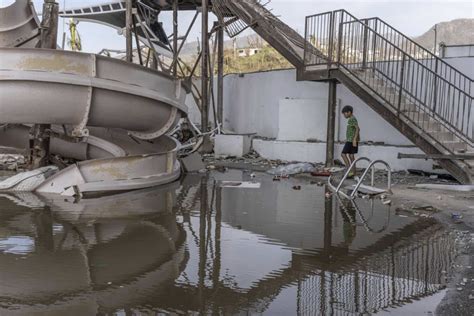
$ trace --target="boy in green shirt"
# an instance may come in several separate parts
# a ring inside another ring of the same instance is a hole
[[[346,142],[343,149],[342,153],[342,157],[346,165],[348,169],[355,159],[355,156],[358,152],[358,146],[360,139],[360,129],[357,120],[353,114],[353,106],[345,106],[342,111],[345,118],[348,119],[348,122],[346,134]],[[349,174],[349,178],[353,178],[356,173],[356,167],[355,165]]]

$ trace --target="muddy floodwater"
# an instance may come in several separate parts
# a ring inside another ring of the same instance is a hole
[[[178,183],[163,187],[75,201],[71,198],[28,194],[0,194],[0,315],[165,315],[169,314],[260,315],[341,315],[382,314],[421,315],[433,312],[444,294],[446,278],[455,255],[455,237],[433,218],[410,216],[378,201],[358,200],[355,204],[344,202],[334,197],[326,198],[326,187],[295,180],[274,181],[271,177],[259,174],[254,178],[243,172],[231,171],[201,176],[187,176]],[[260,183],[247,188],[221,181],[247,181]]]

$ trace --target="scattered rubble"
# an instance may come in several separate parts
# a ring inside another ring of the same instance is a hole
[[[13,154],[0,154],[0,170],[19,171],[17,170],[23,169],[26,163],[26,159],[23,155]]]

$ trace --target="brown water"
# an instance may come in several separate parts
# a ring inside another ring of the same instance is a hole
[[[239,172],[215,173],[208,177],[187,176],[182,182],[165,187],[79,201],[58,197],[38,196],[30,194],[0,195],[0,315],[145,315],[180,314],[353,315],[383,313],[387,311],[409,315],[421,315],[434,310],[435,304],[442,297],[446,273],[453,259],[455,238],[433,219],[402,216],[380,202],[358,201],[356,205],[325,197],[326,188],[303,182],[301,190],[293,190],[296,180],[273,182],[270,177],[258,174],[256,180]],[[261,183],[261,189],[223,188],[219,180],[254,180]]]

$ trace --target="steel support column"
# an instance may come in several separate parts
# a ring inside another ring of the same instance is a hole
[[[209,132],[209,72],[209,44],[208,21],[209,11],[208,0],[202,0],[202,8],[201,6],[202,14],[202,35],[201,44],[202,48],[201,69],[201,128],[203,134]],[[212,148],[209,136],[204,136],[204,142],[202,148],[202,152],[207,153],[211,152]]]
[[[178,48],[178,39],[179,35],[178,22],[178,0],[174,0],[173,5],[173,51],[174,55],[173,66],[173,74],[176,78],[178,75],[178,59],[179,55]]]
[[[218,67],[217,72],[217,114],[218,120],[223,128],[224,118],[223,112],[224,88],[223,76],[224,74],[224,27],[223,25],[224,21],[219,21],[220,25],[217,32],[218,53],[217,60]]]
[[[30,135],[30,151],[29,164],[32,169],[36,169],[48,165],[49,163],[50,137],[49,132],[51,125],[37,124],[32,127]],[[41,26],[41,48],[52,49],[57,49],[58,19],[59,5],[53,0],[45,0],[43,6],[43,12]]]
[[[333,165],[334,161],[335,133],[336,112],[337,102],[337,85],[336,81],[330,81],[329,84],[328,102],[327,131],[327,138],[326,161],[326,167],[329,167]]]
[[[133,28],[133,0],[126,0],[126,27],[125,31],[126,41],[126,58],[127,62],[133,62],[133,41],[132,36],[133,36],[132,32]]]

